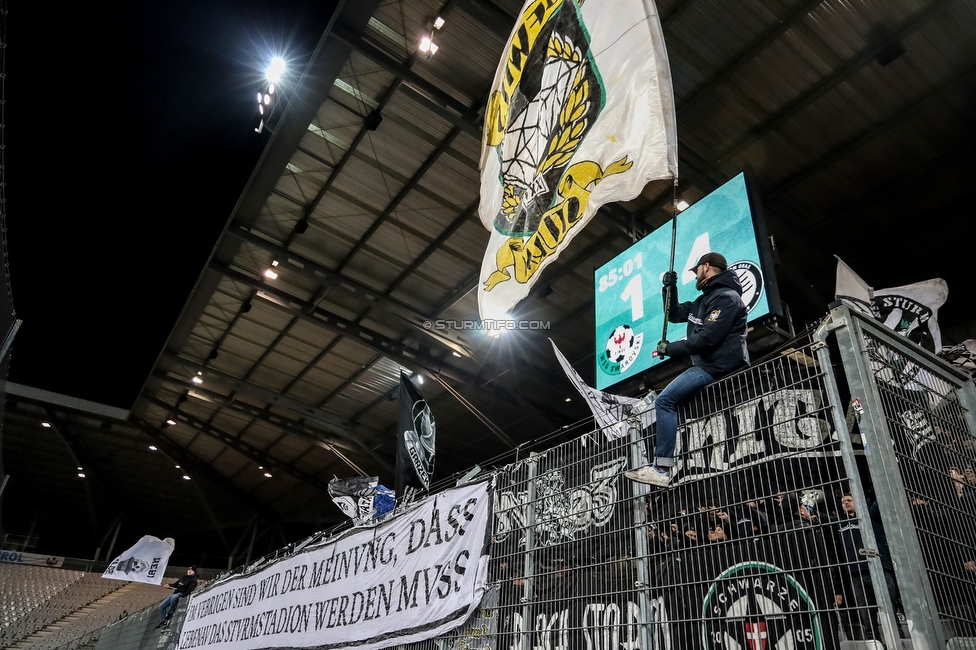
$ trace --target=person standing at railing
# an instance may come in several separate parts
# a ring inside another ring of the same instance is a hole
[[[747,310],[741,298],[742,288],[734,271],[729,271],[726,258],[719,253],[708,252],[690,270],[696,273],[696,288],[703,293],[692,302],[677,303],[677,274],[672,271],[665,273],[663,290],[667,320],[674,323],[688,321],[686,339],[671,343],[664,341],[659,342],[656,353],[659,357],[690,357],[693,365],[675,378],[657,397],[653,404],[658,418],[654,464],[626,471],[625,476],[632,480],[665,488],[669,486],[669,474],[674,465],[674,455],[678,420],[677,409],[709,384],[750,364],[747,346]],[[638,414],[639,409],[635,407],[632,417]]]
[[[165,586],[174,589],[174,593],[169,595],[160,605],[160,624],[156,627],[161,627],[169,620],[176,609],[180,598],[190,594],[197,587],[196,567],[192,566],[187,569],[186,575],[182,577],[177,581]]]

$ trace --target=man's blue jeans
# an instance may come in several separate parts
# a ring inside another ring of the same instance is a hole
[[[164,621],[176,610],[179,600],[182,596],[182,593],[173,593],[166,597],[162,602],[160,606],[160,622]]]
[[[691,367],[680,374],[658,395],[654,405],[656,412],[657,429],[655,453],[655,464],[660,467],[673,467],[678,419],[677,407],[687,401],[703,388],[716,380],[713,376],[699,367]]]

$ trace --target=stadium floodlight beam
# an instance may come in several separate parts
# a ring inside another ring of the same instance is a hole
[[[280,79],[285,69],[285,61],[280,57],[272,57],[272,59],[266,71],[266,77],[269,82],[273,83],[277,83]]]

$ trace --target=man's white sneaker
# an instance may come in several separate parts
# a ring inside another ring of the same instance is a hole
[[[665,488],[669,487],[669,476],[668,472],[661,472],[653,466],[648,465],[632,470],[628,470],[624,472],[625,477],[633,481]]]

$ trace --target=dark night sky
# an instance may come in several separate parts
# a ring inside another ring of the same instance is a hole
[[[299,74],[327,24],[333,1],[289,0],[282,2],[178,1],[166,3],[71,3],[58,6],[15,0],[8,4],[6,67],[6,174],[8,241],[14,305],[23,324],[13,346],[9,380],[123,408],[131,407],[262,150],[268,136],[256,134],[255,95],[271,54],[284,53],[292,73]]]

